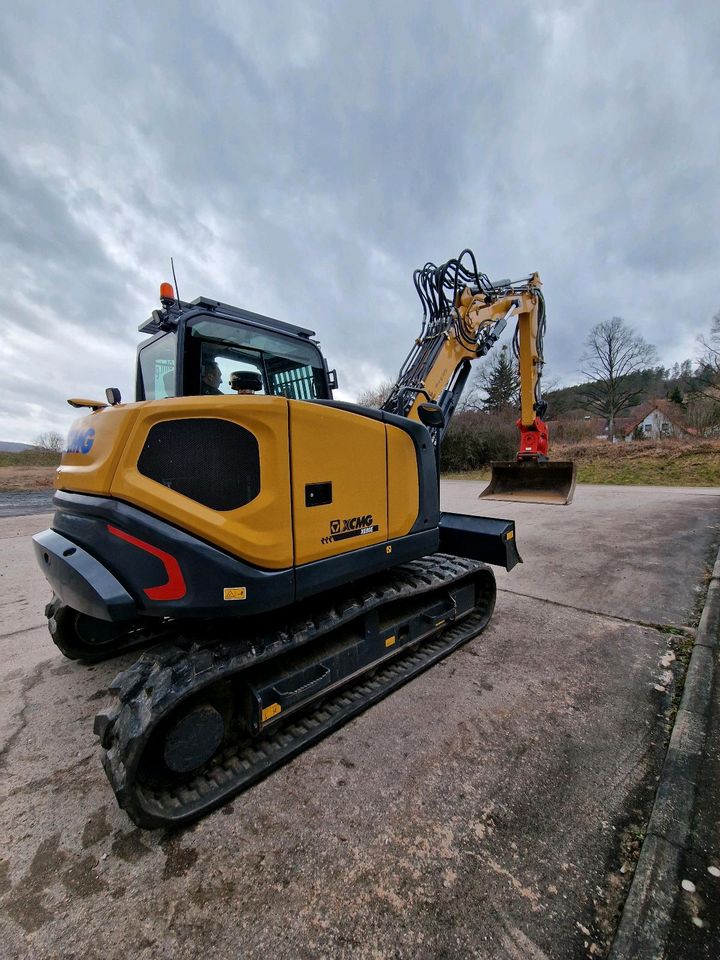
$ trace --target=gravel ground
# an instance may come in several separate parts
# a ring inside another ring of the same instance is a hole
[[[24,491],[0,491],[0,517],[15,517],[39,514],[52,509],[52,498],[55,491],[51,488],[41,488],[36,490]]]
[[[0,672],[0,803],[4,843],[0,865],[0,932],[6,957],[195,958],[201,950],[227,958],[528,958],[601,956],[609,943],[662,763],[675,684],[671,658],[672,630],[693,623],[708,559],[717,541],[719,493],[701,489],[579,487],[572,507],[538,507],[477,500],[479,484],[447,483],[442,491],[446,509],[515,517],[524,566],[498,574],[499,602],[489,629],[466,647],[193,828],[177,833],[139,831],[116,809],[90,728],[113,675],[133,658],[90,668],[64,661],[50,643],[41,615],[48,589],[33,561],[27,536],[47,525],[48,516],[0,519],[0,639],[5,654]]]

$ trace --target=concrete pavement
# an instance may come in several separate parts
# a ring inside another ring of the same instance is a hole
[[[42,623],[48,588],[32,560],[27,536],[47,523],[43,517],[0,520],[0,582],[2,665],[0,669],[0,806],[5,843],[0,864],[0,933],[7,957],[192,957],[209,950],[217,957],[437,957],[524,958],[602,956],[613,932],[665,752],[675,681],[671,628],[693,624],[708,558],[717,542],[720,499],[716,490],[579,487],[575,504],[565,509],[476,500],[481,484],[447,483],[442,494],[445,509],[516,518],[523,566],[508,574],[497,572],[500,591],[495,616],[486,633],[212,816],[181,834],[142,833],[116,808],[91,733],[92,719],[114,674],[134,657],[91,668],[68,663],[55,650]]]

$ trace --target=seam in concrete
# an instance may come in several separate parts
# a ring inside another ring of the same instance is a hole
[[[21,635],[28,632],[39,629],[47,625],[47,620],[15,631],[0,634],[0,641]]]
[[[30,694],[43,678],[42,672],[45,662],[36,665],[32,673],[22,681],[20,693],[21,699],[21,706],[17,715],[18,721],[18,726],[8,737],[6,741],[0,748],[0,768],[5,768],[8,755],[27,726],[30,703]]]
[[[720,550],[716,559],[689,664],[682,697],[671,736],[644,842],[618,927],[609,954],[609,960],[656,960],[665,956],[680,890],[680,871],[685,853],[690,843],[697,779],[702,760],[710,717],[715,669],[714,657],[720,635]]]
[[[611,620],[665,632],[669,630],[677,631],[691,638],[696,637],[696,630],[692,627],[670,623],[661,623],[644,621],[612,614],[559,601],[523,593],[498,586],[496,592],[505,592],[515,596],[525,598],[555,606]]]

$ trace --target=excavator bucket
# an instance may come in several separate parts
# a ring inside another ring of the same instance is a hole
[[[490,483],[480,495],[481,498],[530,503],[564,505],[571,503],[576,483],[576,463],[568,461],[529,461],[496,462],[491,464],[492,470]]]

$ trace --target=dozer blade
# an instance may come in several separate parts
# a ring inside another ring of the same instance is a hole
[[[480,494],[481,498],[541,504],[567,505],[572,502],[576,481],[576,463],[568,461],[512,461],[491,463],[492,471],[490,485]]]

